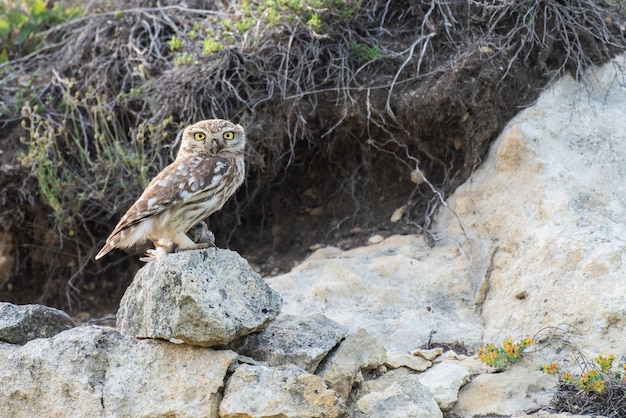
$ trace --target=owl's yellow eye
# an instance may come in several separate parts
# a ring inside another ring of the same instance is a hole
[[[223,138],[226,140],[230,140],[234,138],[234,133],[232,131],[228,131],[223,133]]]
[[[200,141],[204,140],[206,138],[206,134],[202,132],[195,132],[194,135],[194,139]]]

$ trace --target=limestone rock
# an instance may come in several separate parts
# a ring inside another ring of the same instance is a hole
[[[229,348],[241,354],[251,357],[256,360],[265,362],[270,366],[277,366],[291,364],[298,366],[311,373],[315,372],[319,363],[347,334],[346,328],[320,314],[303,317],[288,315],[280,316],[260,332],[248,335],[230,344]]]
[[[0,341],[7,342],[13,344],[24,344],[29,341],[38,338],[47,338],[74,327],[75,325],[70,317],[64,312],[57,309],[40,305],[15,305],[8,303],[0,302]]]
[[[377,244],[383,241],[384,239],[384,237],[383,236],[379,234],[374,234],[376,235],[373,235],[369,238],[368,239],[367,243],[371,245],[373,244]]]
[[[216,417],[221,388],[228,368],[237,355],[231,351],[218,351],[185,345],[176,345],[160,341],[127,338],[115,331],[92,327],[78,327],[50,338],[33,340],[23,346],[16,346],[11,350],[1,350],[8,355],[0,357],[0,416],[13,417],[56,416],[71,417],[123,416],[134,417],[161,416],[194,417],[199,416]]]
[[[388,372],[374,381],[365,382],[359,398],[356,403],[355,418],[435,418],[444,416],[428,389],[420,383],[417,375],[407,373],[401,369]]]
[[[117,326],[122,334],[142,338],[156,338],[203,346],[223,346],[242,335],[261,330],[279,314],[282,301],[280,295],[269,287],[258,274],[251,269],[245,260],[233,251],[211,248],[207,249],[169,254],[165,258],[149,263],[140,270],[122,298],[117,316]]]
[[[466,383],[469,377],[469,371],[465,368],[451,362],[444,362],[434,366],[425,372],[419,375],[419,379],[421,384],[428,388],[438,405],[442,411],[447,411],[457,402],[459,389]]]
[[[321,378],[293,365],[284,366],[273,368],[243,364],[236,368],[233,374],[227,382],[223,399],[219,408],[220,418],[249,418],[272,417],[296,418],[323,417],[345,417],[346,413],[340,399],[334,391],[328,389]]]
[[[428,343],[433,335],[442,342],[463,341],[469,347],[479,347],[482,335],[482,320],[474,305],[472,281],[467,279],[467,264],[459,260],[463,258],[455,245],[431,248],[420,235],[391,236],[380,243],[346,251],[326,251],[320,255],[316,253],[289,273],[267,279],[268,284],[281,293],[284,300],[283,314],[302,315],[304,308],[307,313],[318,312],[347,327],[353,332],[362,327],[378,339],[389,352],[411,351]]]
[[[384,363],[386,359],[386,351],[379,341],[362,329],[358,329],[356,333],[347,337],[318,367],[316,374],[322,377],[326,384],[343,398],[347,398],[358,374],[362,370],[368,371],[378,367]]]
[[[428,349],[418,349],[411,352],[412,355],[418,356],[424,358],[425,360],[432,361],[434,360],[441,355],[444,351],[445,350],[441,347],[436,347],[438,348]]]
[[[401,367],[406,367],[413,370],[418,371],[423,371],[429,368],[432,364],[432,362],[424,359],[423,357],[413,355],[409,353],[399,352],[394,352],[392,353],[388,353],[387,358],[385,365],[390,368],[395,369]]]
[[[623,54],[613,62],[589,71],[583,85],[569,76],[563,77],[542,94],[535,105],[522,111],[509,123],[469,182],[459,187],[448,201],[450,210],[444,209],[436,219],[434,227],[440,236],[459,243],[467,260],[472,260],[469,271],[476,284],[476,303],[481,307],[485,325],[484,342],[500,342],[509,336],[516,340],[532,336],[542,328],[570,324],[584,337],[574,342],[590,359],[599,353],[626,353],[624,302],[626,298],[626,200],[626,134],[624,112],[626,90],[615,80],[623,80],[626,58]],[[466,263],[459,258],[454,263]]]
[[[522,413],[529,410],[536,410],[549,404],[558,387],[558,380],[555,376],[551,376],[537,370],[537,365],[523,360],[503,372],[497,373],[482,374],[477,376],[460,390],[457,401],[451,411],[457,415],[469,418],[473,417],[496,416],[509,416]]]
[[[454,351],[447,351],[441,356],[446,359],[442,361],[460,366],[468,371],[471,376],[474,375],[489,373],[493,373],[494,369],[486,364],[480,360],[475,356],[461,356],[455,355]]]

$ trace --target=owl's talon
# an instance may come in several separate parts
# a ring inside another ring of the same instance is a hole
[[[158,259],[157,255],[157,251],[153,249],[148,249],[147,251],[146,249],[146,254],[142,257],[139,258],[140,261],[148,263],[147,262],[155,261]]]
[[[166,247],[160,246],[157,245],[155,249],[150,249],[146,250],[146,253],[144,257],[140,257],[139,260],[143,262],[150,262],[158,260],[164,257],[170,252]]]

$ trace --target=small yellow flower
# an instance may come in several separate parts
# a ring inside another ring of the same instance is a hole
[[[599,355],[594,358],[593,360],[600,368],[603,373],[604,373],[608,372],[611,368],[615,357],[612,353],[608,357],[604,357]]]
[[[541,370],[545,373],[551,375],[555,375],[559,373],[559,368],[557,363],[553,362],[550,363],[546,364],[545,364],[541,366]]]
[[[605,386],[604,387],[605,383],[604,380],[600,380],[598,381],[593,383],[592,388],[596,393],[603,393]]]

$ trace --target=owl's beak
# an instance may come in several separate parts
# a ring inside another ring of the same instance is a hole
[[[216,139],[212,139],[211,146],[211,154],[216,156],[220,148],[218,141]]]

